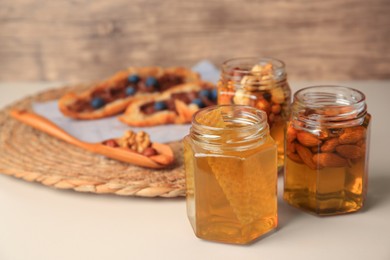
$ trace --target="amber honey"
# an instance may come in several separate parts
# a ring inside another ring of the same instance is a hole
[[[363,205],[365,194],[364,182],[366,179],[364,161],[355,162],[350,165],[343,167],[328,167],[317,170],[313,170],[303,164],[296,163],[287,157],[285,161],[287,170],[292,173],[285,181],[284,199],[291,204],[299,208],[313,212],[320,215],[331,215],[341,213],[353,212],[359,210]]]
[[[184,151],[187,186],[187,211],[190,221],[197,236],[204,239],[222,242],[242,244],[248,243],[273,229],[277,226],[277,199],[276,195],[277,169],[276,146],[273,140],[269,135],[264,113],[252,108],[247,107],[243,110],[243,106],[222,106],[221,117],[213,121],[207,120],[215,107],[210,110],[202,111],[197,114],[202,122],[207,126],[198,124],[189,136],[184,139]],[[261,119],[253,119],[260,115]],[[217,124],[221,127],[213,127]],[[212,126],[213,130],[207,127]]]
[[[289,204],[319,215],[332,215],[357,211],[363,207],[367,191],[368,152],[370,115],[366,113],[366,107],[363,94],[353,89],[341,87],[321,87],[306,88],[295,94],[292,115],[287,127],[286,142],[285,177],[284,198]]]
[[[284,146],[284,138],[286,121],[281,118],[277,121],[273,122],[273,125],[271,129],[270,127],[270,134],[273,139],[277,145],[278,163],[278,169],[282,169],[284,165],[285,161]]]

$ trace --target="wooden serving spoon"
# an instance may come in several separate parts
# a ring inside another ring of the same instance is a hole
[[[148,157],[125,148],[117,147],[112,147],[105,145],[102,143],[92,143],[84,142],[72,136],[49,120],[34,113],[23,110],[12,110],[10,113],[12,117],[32,127],[64,141],[89,151],[95,153],[103,155],[110,158],[148,168],[163,168],[169,165],[174,161],[174,157],[172,149],[167,145],[159,143],[153,143],[152,146],[159,154]]]

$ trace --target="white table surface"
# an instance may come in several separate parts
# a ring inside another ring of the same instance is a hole
[[[16,260],[35,259],[39,260],[84,259],[236,259],[280,259],[284,260],[301,259],[359,259],[386,260],[390,259],[390,175],[389,171],[390,123],[390,81],[361,81],[359,82],[292,82],[291,86],[294,91],[305,86],[323,83],[340,84],[356,88],[366,93],[369,111],[373,116],[372,127],[368,198],[364,209],[357,213],[347,215],[330,217],[317,217],[300,211],[287,205],[281,198],[282,192],[282,179],[279,177],[279,227],[275,232],[248,246],[238,246],[204,241],[196,238],[187,219],[184,198],[169,199],[153,198],[139,198],[89,194],[54,189],[35,183],[31,183],[12,177],[0,174],[0,260]],[[16,100],[45,89],[60,86],[60,83],[0,83],[0,109]]]

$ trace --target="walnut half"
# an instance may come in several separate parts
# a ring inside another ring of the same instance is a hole
[[[119,146],[123,147],[128,148],[139,153],[143,153],[146,149],[152,145],[151,140],[150,142],[150,137],[146,132],[142,131],[136,133],[130,130],[129,130],[124,133],[124,134],[118,141]]]

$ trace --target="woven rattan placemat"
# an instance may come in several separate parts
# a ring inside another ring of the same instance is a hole
[[[65,87],[46,91],[19,101],[5,108],[0,111],[0,173],[11,175],[30,182],[37,182],[47,186],[63,189],[71,189],[81,192],[104,193],[128,196],[155,197],[176,197],[185,195],[185,179],[182,152],[182,144],[178,141],[170,144],[174,151],[176,162],[168,168],[160,170],[153,170],[139,167],[109,159],[89,152],[64,142],[32,128],[17,121],[9,116],[9,110],[13,108],[22,108],[31,110],[32,103],[53,100],[57,99],[68,91],[81,91],[88,86],[79,86]]]

